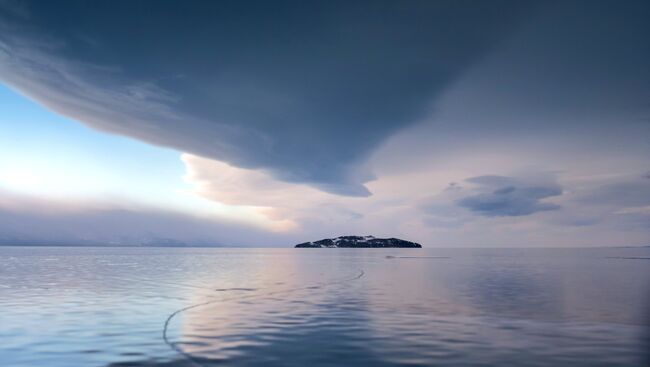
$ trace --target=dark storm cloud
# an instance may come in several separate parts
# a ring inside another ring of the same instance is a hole
[[[541,211],[556,210],[561,207],[556,204],[544,202],[541,200],[548,198],[561,195],[563,190],[556,184],[533,184],[521,182],[509,177],[499,176],[480,176],[465,180],[469,182],[480,185],[479,190],[488,190],[488,192],[484,192],[462,198],[456,201],[458,205],[478,214],[491,217],[522,216],[529,215]]]
[[[521,1],[320,1],[218,1],[64,1],[4,2],[0,9],[0,79],[56,111],[98,129],[228,162],[238,167],[263,169],[286,181],[308,183],[328,192],[359,196],[370,194],[363,184],[373,178],[372,173],[360,168],[371,151],[390,135],[426,114],[436,96],[511,31],[527,12]]]

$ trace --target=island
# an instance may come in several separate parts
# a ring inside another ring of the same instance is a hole
[[[421,248],[422,246],[417,243],[395,238],[377,238],[373,236],[342,236],[332,239],[323,239],[318,241],[301,243],[294,246],[296,248]]]

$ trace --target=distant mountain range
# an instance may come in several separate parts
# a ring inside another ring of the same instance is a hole
[[[332,239],[323,239],[318,241],[301,243],[294,246],[296,248],[421,248],[422,246],[417,243],[395,238],[377,238],[373,236],[342,236]]]

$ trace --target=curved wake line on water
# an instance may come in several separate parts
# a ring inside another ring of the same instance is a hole
[[[213,290],[219,292],[234,291],[255,291],[258,289],[256,288],[239,288],[236,287],[232,288],[221,288],[215,289]]]
[[[389,256],[391,255],[385,257],[388,259],[449,259],[452,257],[438,256]]]
[[[347,278],[336,281],[328,282],[324,284],[321,282],[314,285],[275,291],[257,294],[239,296],[208,301],[184,307],[175,311],[169,315],[165,321],[162,333],[163,340],[170,348],[185,358],[191,363],[199,367],[206,367],[196,357],[191,354],[186,352],[175,343],[169,340],[168,333],[169,326],[174,317],[186,311],[200,307],[221,302],[237,300],[252,299],[259,297],[287,293],[291,293],[302,290],[314,289],[316,287],[325,287],[360,279],[366,274],[363,269],[360,269],[359,274],[351,278]],[[254,289],[252,288],[235,288],[226,290],[231,290]],[[224,291],[224,289],[220,289],[219,291]]]
[[[184,283],[165,281],[152,280],[148,279],[134,278],[130,277],[128,278],[112,276],[107,276],[104,278],[108,278],[120,281],[128,282],[147,283],[154,285],[166,285],[178,287],[182,288],[199,289],[207,290],[211,291],[215,291],[215,289],[209,287],[203,286],[192,285]],[[220,291],[217,288],[216,291]]]

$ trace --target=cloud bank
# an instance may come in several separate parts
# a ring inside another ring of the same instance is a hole
[[[268,236],[268,232],[261,228],[232,221],[222,218],[199,217],[180,212],[139,205],[128,205],[95,201],[71,202],[33,197],[0,190],[0,245],[74,245],[173,246],[213,246],[254,245],[259,243]],[[266,239],[263,244],[268,245],[274,243]]]

